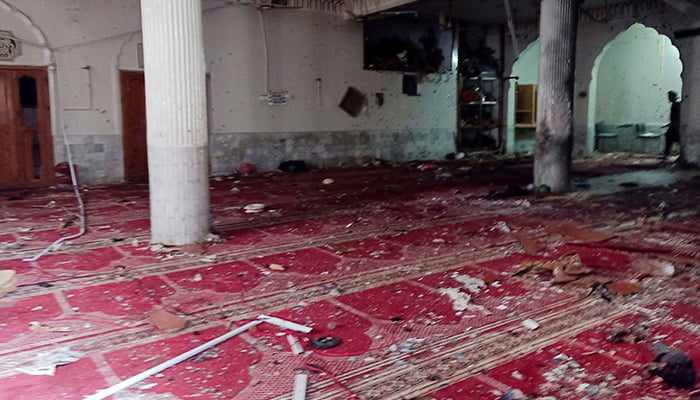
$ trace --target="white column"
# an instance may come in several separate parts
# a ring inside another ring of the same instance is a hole
[[[555,192],[569,191],[569,185],[573,138],[573,99],[576,45],[579,5],[579,0],[542,0],[540,20],[540,55],[534,173],[535,185],[547,185]]]
[[[202,19],[201,0],[141,0],[146,92],[151,224],[151,242],[177,245],[201,242],[205,240],[209,230],[208,137],[207,128],[205,66],[202,33]]]

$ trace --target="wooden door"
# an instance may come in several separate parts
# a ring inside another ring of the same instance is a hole
[[[47,186],[53,184],[55,179],[53,172],[53,145],[51,133],[48,81],[47,69],[43,67],[27,67],[1,66],[0,74],[0,188],[15,188]]]
[[[120,77],[121,83],[122,112],[125,179],[130,182],[147,182],[148,178],[147,143],[146,118],[144,73],[139,71],[121,71]]]

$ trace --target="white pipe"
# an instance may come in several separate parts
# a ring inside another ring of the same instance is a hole
[[[192,357],[233,337],[234,337],[263,322],[262,320],[254,320],[226,334],[212,340],[197,347],[174,358],[164,362],[145,371],[110,387],[85,398],[83,400],[101,400],[117,392],[160,372]]]
[[[52,243],[42,251],[34,256],[29,258],[22,259],[22,261],[29,262],[35,261],[52,250],[56,248],[65,241],[77,238],[86,233],[86,213],[84,204],[80,194],[71,151],[65,127],[63,112],[62,108],[59,112],[60,130],[61,130],[67,155],[71,179],[73,189],[79,205],[80,212],[79,216],[80,222],[80,229],[78,233],[60,238]],[[54,84],[54,95],[58,102],[60,102],[59,89],[59,83]],[[52,65],[56,67],[54,53],[51,49]],[[56,82],[58,77],[57,69],[55,69]]]
[[[265,12],[261,9],[258,9],[263,42],[264,60],[264,68],[263,70],[265,75],[264,78],[264,83],[265,95],[269,94],[269,59],[268,44],[265,25],[264,17],[263,13]]]
[[[513,43],[514,50],[514,54],[516,59],[519,57],[520,53],[519,46],[515,30],[512,12],[511,5],[509,0],[504,0],[509,30],[511,35],[511,39]]]
[[[299,331],[304,333],[308,333],[312,331],[312,328],[279,318],[266,315],[259,315],[258,320],[265,322],[270,323],[284,329]]]
[[[306,393],[307,389],[308,375],[304,374],[296,374],[295,378],[295,382],[293,392],[293,400],[306,400]]]

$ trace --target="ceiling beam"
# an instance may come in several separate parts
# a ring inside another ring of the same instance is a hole
[[[349,12],[355,17],[360,17],[388,10],[397,7],[416,2],[418,0],[346,0],[346,6]]]
[[[666,3],[677,10],[683,13],[690,12],[700,12],[700,7],[696,4],[695,4],[688,0],[662,0]]]

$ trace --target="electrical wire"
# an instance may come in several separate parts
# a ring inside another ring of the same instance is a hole
[[[264,56],[264,84],[265,94],[269,93],[269,56],[267,36],[266,31],[264,17],[264,12],[262,8],[258,9],[258,10],[262,35],[263,48]]]
[[[504,0],[507,19],[508,21],[508,27],[510,32],[514,50],[515,58],[516,59],[520,56],[520,51],[515,29],[512,12],[511,5],[509,0]]]
[[[80,193],[71,151],[65,127],[62,121],[61,125],[63,128],[61,129],[67,156],[72,185],[80,210],[79,216],[80,220],[80,229],[78,233],[60,238],[52,243],[42,251],[34,256],[29,258],[22,259],[22,261],[28,262],[32,262],[37,260],[41,257],[53,250],[58,248],[65,241],[77,238],[85,234],[86,230],[86,213],[84,203]],[[57,99],[58,97],[58,85],[55,85],[54,90]],[[63,112],[62,109],[59,113],[61,120],[63,119]],[[52,50],[52,59],[54,59],[54,54]],[[57,64],[53,63],[54,67]]]

